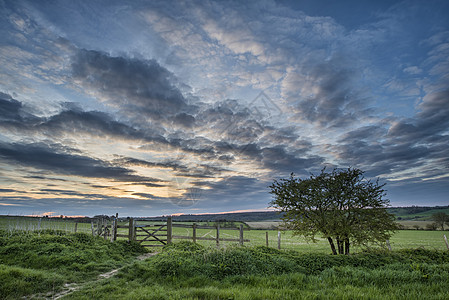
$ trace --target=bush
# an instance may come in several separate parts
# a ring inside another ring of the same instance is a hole
[[[55,270],[66,273],[71,274],[75,271],[85,270],[94,271],[91,264],[90,269],[85,267],[90,263],[96,263],[100,270],[104,270],[106,266],[113,267],[129,258],[130,258],[147,251],[144,247],[137,243],[118,242],[112,243],[101,238],[82,233],[69,234],[52,231],[31,232],[18,232],[8,233],[4,231],[0,233],[0,243],[3,245],[0,248],[0,263],[12,266],[42,270]]]
[[[62,276],[42,271],[33,270],[25,268],[7,266],[5,265],[0,265],[0,299],[16,299],[28,294],[43,292],[54,289],[63,284],[64,280]]]

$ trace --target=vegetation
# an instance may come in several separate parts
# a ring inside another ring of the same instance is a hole
[[[0,230],[0,299],[16,299],[27,294],[61,290],[63,283],[88,281],[96,278],[99,274],[120,266],[129,261],[134,257],[145,250],[137,244],[121,241],[113,244],[103,239],[82,233],[70,234],[60,231],[8,231]]]
[[[350,168],[342,171],[334,170],[328,173],[322,170],[320,175],[312,175],[307,179],[295,178],[293,174],[287,179],[276,180],[270,187],[275,199],[269,204],[285,213],[283,220],[287,222],[287,226],[296,233],[314,241],[317,234],[321,234],[327,239],[334,254],[349,254],[351,242],[357,245],[365,245],[371,243],[381,243],[386,241],[398,227],[394,216],[386,211],[389,200],[382,198],[386,195],[383,186],[378,183],[365,179],[361,170]]]
[[[144,261],[138,262],[121,269],[117,275],[103,282],[89,285],[66,298],[71,299],[252,299],[421,299],[425,298],[442,299],[449,297],[447,286],[449,282],[449,252],[418,249],[393,252],[368,252],[347,256],[335,256],[323,254],[303,254],[293,251],[280,251],[265,247],[229,247],[222,249],[204,247],[190,242],[180,242],[164,248],[163,252]]]
[[[86,234],[73,234],[52,230],[29,232],[0,230],[0,299],[37,298],[50,298],[66,288],[66,284],[77,284],[79,290],[64,297],[70,299],[263,299],[346,298],[393,299],[448,298],[449,270],[449,251],[433,250],[434,248],[445,249],[441,231],[428,232],[412,230],[397,232],[390,241],[395,251],[390,252],[381,250],[362,251],[348,256],[332,256],[324,239],[315,244],[308,244],[287,232],[282,233],[284,251],[262,246],[265,242],[265,232],[256,230],[245,232],[251,240],[250,246],[241,247],[227,243],[221,249],[212,244],[202,245],[189,242],[178,242],[165,247],[161,253],[143,261],[136,261],[135,256],[145,252],[138,244],[119,241],[114,243]],[[112,278],[99,280],[98,275],[123,266]],[[271,231],[272,238],[277,238],[277,232]],[[270,246],[277,246],[274,239]]]
[[[424,207],[422,206],[411,206],[409,207],[392,207],[388,208],[388,211],[396,216],[398,220],[431,221],[432,219],[432,215],[436,213],[443,212],[449,215],[449,206]]]
[[[445,224],[449,224],[449,215],[443,212],[437,212],[439,213],[434,213],[432,216],[433,222],[434,220],[435,227],[438,227],[442,229],[440,230],[444,230],[444,226]]]

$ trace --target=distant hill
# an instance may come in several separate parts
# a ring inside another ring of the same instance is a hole
[[[193,214],[188,214],[177,216],[173,216],[173,221],[208,221],[212,222],[223,221],[259,222],[262,221],[280,221],[283,214],[275,211],[263,211],[259,212],[230,213],[218,214],[203,214],[199,215]],[[433,207],[419,206],[412,206],[410,207],[392,207],[388,208],[388,211],[396,216],[398,220],[411,220],[426,221],[431,220],[432,213],[443,212],[449,214],[449,206],[437,206]],[[165,220],[166,216],[146,218],[144,219],[161,220]]]
[[[177,216],[172,217],[173,221],[192,221],[203,222],[208,221],[212,222],[223,221],[239,221],[244,222],[267,221],[275,221],[280,220],[282,215],[278,212],[274,211],[270,211],[266,212],[262,211],[263,212],[253,212],[235,213],[213,214],[203,214],[199,215],[193,214],[192,215],[188,214]],[[166,216],[157,217],[146,218],[144,219],[159,220],[165,220]]]
[[[427,221],[431,220],[432,215],[438,212],[443,212],[449,215],[449,206],[437,206],[433,207],[417,206],[412,206],[410,207],[396,207],[388,208],[388,211],[396,216],[398,220],[408,220]]]

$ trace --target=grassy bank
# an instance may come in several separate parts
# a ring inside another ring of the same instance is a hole
[[[163,252],[142,262],[137,262],[121,270],[117,276],[99,284],[93,284],[68,296],[68,299],[250,299],[447,299],[449,295],[447,288],[449,281],[449,253],[435,250],[404,250],[393,252],[377,252],[361,253],[350,256],[334,256],[323,254],[305,254],[294,251],[281,251],[264,247],[228,247],[223,249],[209,248],[187,242],[183,242],[165,248]]]
[[[90,281],[102,273],[118,267],[130,261],[137,255],[146,251],[136,244],[129,244],[124,241],[113,244],[103,239],[82,233],[72,234],[52,230],[31,232],[27,231],[8,231],[0,230],[0,299],[16,299],[25,295],[60,290],[64,283],[83,282]]]
[[[136,244],[120,241],[113,243],[83,233],[69,234],[52,230],[32,232],[14,231],[0,231],[0,299],[29,298],[33,295],[43,296],[48,292],[55,293],[64,289],[64,284],[77,283],[81,289],[65,296],[70,299],[287,299],[449,299],[449,251],[429,249],[401,249],[390,252],[380,250],[365,252],[360,251],[350,256],[331,256],[328,250],[320,252],[281,250],[259,246],[240,247],[229,244],[221,248],[185,242],[180,242],[164,247],[161,253],[144,261],[136,261],[135,257],[146,250]],[[122,267],[112,278],[99,280],[97,275]],[[422,233],[416,230],[409,233]]]

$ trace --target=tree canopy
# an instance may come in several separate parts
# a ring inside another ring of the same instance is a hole
[[[444,230],[444,223],[449,224],[449,215],[448,215],[444,212],[437,212],[432,215],[432,219],[434,220],[434,223],[436,226],[441,228],[441,230]]]
[[[271,206],[285,213],[283,219],[289,228],[297,234],[314,241],[316,236],[320,234],[328,240],[333,254],[349,254],[350,245],[366,245],[374,243],[384,243],[398,227],[394,215],[388,213],[386,209],[389,204],[389,200],[384,198],[386,194],[384,184],[380,184],[379,180],[373,181],[365,179],[363,171],[353,168],[342,170],[335,169],[331,172],[326,172],[324,168],[319,175],[312,175],[305,179],[295,178],[293,172],[288,179],[275,180],[271,186],[270,193],[274,195],[274,200],[270,202]]]

